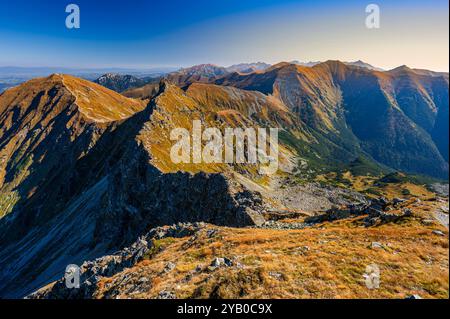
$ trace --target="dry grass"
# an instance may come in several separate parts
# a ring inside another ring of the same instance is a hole
[[[143,110],[146,105],[144,101],[131,99],[97,84],[68,75],[65,75],[60,77],[64,84],[72,93],[76,98],[76,103],[79,107],[79,111],[88,119],[98,122],[108,122],[125,119],[131,116],[137,112]]]
[[[250,117],[240,112],[242,101],[233,99],[224,89],[213,85],[195,85],[186,93],[176,86],[168,84],[164,93],[158,96],[155,100],[156,106],[152,114],[151,119],[139,133],[138,139],[150,153],[152,164],[165,173],[181,171],[195,173],[201,172],[214,173],[235,171],[256,179],[260,177],[258,164],[244,164],[207,163],[203,161],[199,163],[193,163],[192,153],[189,163],[175,163],[171,160],[170,153],[172,147],[177,141],[170,141],[170,131],[175,128],[185,128],[192,134],[193,120],[201,120],[202,130],[208,127],[215,127],[221,129],[222,135],[226,127],[260,127]],[[269,103],[272,109],[270,116],[261,111],[251,115],[260,121],[268,123],[275,127],[277,121],[288,121],[288,119],[279,119],[275,114],[276,107]],[[279,157],[280,165],[289,166],[294,155],[281,144]],[[205,97],[198,95],[202,93],[196,89],[197,86],[204,87],[211,94]],[[202,148],[207,142],[202,141]],[[223,149],[221,156],[224,160]],[[232,107],[236,109],[228,109]]]
[[[413,198],[415,197],[423,199],[431,198],[435,197],[435,194],[427,189],[425,185],[418,185],[410,182],[382,184],[378,185],[376,183],[379,179],[379,177],[367,175],[365,176],[354,176],[351,172],[347,171],[342,174],[341,180],[347,183],[336,181],[337,173],[333,172],[316,176],[315,180],[319,182],[332,183],[340,187],[347,188],[360,192],[364,192],[369,196],[376,197],[383,196],[389,199],[392,199],[396,197],[403,198]]]
[[[137,282],[141,277],[151,278],[152,284],[146,291],[133,294],[125,293],[119,297],[155,298],[162,289],[172,291],[180,298],[402,298],[412,294],[418,294],[424,298],[448,298],[448,232],[438,222],[424,227],[420,221],[428,216],[427,203],[415,208],[415,217],[397,224],[387,224],[377,227],[366,228],[361,226],[361,217],[329,223],[302,230],[286,230],[217,228],[218,234],[209,239],[205,232],[191,243],[188,238],[176,239],[164,250],[152,258],[141,262],[133,268],[108,279],[110,285],[99,290],[96,297],[102,297],[106,291],[116,288],[120,291],[121,278],[127,273]],[[368,265],[376,262],[381,271],[380,289],[367,289],[363,276]],[[210,272],[207,268],[214,257],[227,257],[242,266],[223,267]],[[176,269],[166,274],[161,274],[165,264],[170,261],[176,263]],[[371,242],[380,242],[384,248],[371,248]],[[445,237],[431,233],[437,228],[445,233]],[[202,271],[194,271],[199,266]]]

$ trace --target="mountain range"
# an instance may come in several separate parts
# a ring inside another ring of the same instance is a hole
[[[129,89],[143,86],[147,83],[145,80],[131,75],[125,75],[114,73],[107,73],[97,78],[94,82],[99,84],[107,88],[117,92],[121,92]]]
[[[418,174],[423,174],[445,179],[448,175],[448,74],[430,72],[428,73],[403,66],[389,71],[379,71],[371,68],[351,65],[337,61],[328,61],[309,67],[300,66],[290,63],[280,63],[264,70],[250,73],[226,72],[225,68],[209,65],[202,65],[169,74],[164,78],[184,89],[195,82],[237,87],[249,91],[257,91],[266,95],[275,97],[297,116],[303,127],[306,136],[311,135],[311,140],[320,141],[315,157],[324,159],[331,154],[334,160],[353,158],[359,154],[363,154],[382,164],[392,168]],[[141,88],[124,91],[125,96],[147,98],[154,94],[157,83],[152,83]],[[309,143],[306,153],[310,151],[312,143]]]
[[[188,222],[208,222],[216,225],[238,227],[259,227],[265,223],[265,213],[281,209],[274,198],[269,199],[272,185],[285,175],[301,179],[349,168],[356,163],[362,163],[361,175],[382,174],[399,171],[409,174],[420,174],[443,180],[448,180],[448,100],[449,74],[401,67],[387,71],[335,61],[327,61],[310,67],[284,62],[269,66],[261,63],[234,66],[230,69],[207,64],[187,68],[145,81],[129,76],[106,75],[93,82],[68,75],[58,74],[32,80],[7,90],[0,95],[0,249],[0,297],[22,297],[61,277],[66,265],[90,260],[110,254],[135,242],[137,238],[155,227]],[[201,120],[204,126],[224,129],[228,127],[280,127],[280,168],[275,176],[261,176],[255,164],[188,163],[174,164],[170,159],[170,133],[173,128],[181,127],[191,130],[194,119]],[[346,194],[352,201],[359,196]]]
[[[94,82],[100,84],[117,92],[121,92],[138,87],[143,87],[146,83],[150,83],[149,87],[154,87],[158,80],[164,77],[173,82],[187,83],[191,83],[195,81],[200,82],[208,82],[208,79],[214,79],[229,73],[240,73],[247,74],[259,71],[264,71],[272,66],[263,62],[257,62],[255,63],[241,63],[232,65],[228,67],[223,67],[212,64],[203,64],[167,73],[158,77],[146,77],[146,78],[134,76],[130,74],[116,73],[107,73],[96,79]],[[345,64],[355,66],[361,67],[373,70],[383,71],[383,70],[359,60],[354,62],[344,62]],[[322,62],[309,62],[291,61],[292,64],[311,67]]]

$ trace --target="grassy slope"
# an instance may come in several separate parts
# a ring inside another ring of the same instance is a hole
[[[210,238],[205,231],[195,238],[166,238],[156,243],[159,249],[132,268],[101,281],[96,294],[96,298],[102,298],[114,291],[120,291],[116,298],[155,298],[161,290],[173,291],[180,298],[401,298],[417,293],[424,298],[448,298],[448,231],[436,222],[426,226],[421,223],[421,219],[428,219],[438,203],[432,200],[409,206],[414,210],[414,217],[396,224],[387,224],[377,227],[366,228],[362,226],[361,217],[324,224],[302,230],[238,229],[207,226],[219,231]],[[366,266],[375,262],[381,270],[381,283],[379,289],[369,289],[365,286],[364,277]],[[213,258],[225,256],[239,262],[241,266],[224,267],[212,271],[207,269]],[[163,272],[164,267],[169,261],[176,264],[175,269],[167,273]],[[144,277],[150,281],[150,286],[139,291]],[[384,248],[371,248],[371,242],[380,242]],[[125,285],[133,285],[133,290],[124,289],[123,279],[128,275]],[[431,233],[437,229],[447,234],[443,237]],[[194,271],[199,265],[203,270]]]

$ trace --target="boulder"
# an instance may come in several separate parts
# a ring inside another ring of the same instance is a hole
[[[172,271],[174,268],[175,270],[176,264],[172,262],[168,262],[165,266],[163,270],[163,273],[168,273]]]
[[[220,267],[230,267],[234,265],[234,263],[229,259],[225,257],[219,258],[217,257],[213,259],[213,260],[208,268],[209,268],[209,270],[213,271]]]
[[[382,249],[383,247],[383,245],[381,243],[377,242],[372,242],[371,244],[371,248],[374,249]]]
[[[432,233],[439,236],[445,236],[445,235],[442,231],[438,230],[433,230]]]

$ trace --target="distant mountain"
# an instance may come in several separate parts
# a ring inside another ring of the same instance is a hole
[[[344,64],[353,66],[362,67],[371,70],[380,71],[384,71],[383,69],[376,67],[373,66],[360,60],[352,62],[344,62]]]
[[[416,73],[408,68],[402,67],[386,72],[377,72],[365,68],[348,65],[338,61],[329,61],[310,67],[306,67],[288,63],[281,63],[273,66],[262,73],[254,73],[246,75],[232,74],[217,80],[216,84],[229,85],[248,90],[255,90],[276,96],[297,115],[313,131],[324,146],[327,139],[331,143],[327,152],[336,152],[334,156],[335,160],[361,151],[367,153],[377,161],[392,168],[444,178],[448,177],[448,76],[429,76]]]
[[[190,84],[198,82],[203,83],[212,83],[221,78],[233,73],[250,74],[254,72],[263,72],[273,67],[269,64],[261,62],[257,62],[255,63],[246,63],[236,64],[226,68],[211,64],[203,64],[181,69],[177,71],[169,73],[161,77],[183,88],[187,88]],[[131,87],[124,92],[125,96],[143,98],[152,96],[159,80],[159,77],[156,81],[153,78],[148,85],[142,86],[137,86],[137,90]],[[346,62],[347,65],[362,67],[373,70],[381,70],[361,61],[357,61],[355,62]],[[286,64],[294,64],[302,66],[312,67],[322,62],[309,62],[305,63],[297,61],[293,61]]]
[[[142,86],[146,84],[146,81],[143,80],[131,75],[123,75],[115,73],[107,73],[97,78],[94,82],[117,92],[121,92],[131,88],[134,88]]]
[[[258,62],[254,63],[243,63],[237,64],[227,67],[227,71],[231,72],[250,73],[256,71],[262,71],[270,67],[272,65],[262,62]]]
[[[78,68],[56,67],[23,67],[8,66],[4,67],[0,67],[0,78],[11,77],[31,79],[31,78],[48,76],[55,73],[63,74],[67,74],[92,80],[104,74],[109,73],[128,74],[142,78],[148,76],[155,76],[164,74],[175,71],[177,68],[171,67],[137,68],[118,68],[114,67],[108,68]]]
[[[159,91],[160,83],[159,83],[161,79],[154,79],[152,80],[151,80],[146,84],[142,86],[135,88],[131,88],[121,92],[121,94],[127,97],[145,100],[146,99],[150,99],[157,95]]]
[[[210,64],[203,64],[185,68],[172,72],[158,78],[151,79],[147,85],[135,88],[131,88],[123,92],[125,96],[144,99],[153,97],[158,90],[160,80],[164,79],[182,88],[186,88],[193,83],[211,83],[220,78],[230,73],[226,68]]]
[[[262,62],[255,63],[245,63],[233,65],[227,68],[211,64],[202,64],[193,66],[188,68],[184,68],[174,72],[169,73],[157,79],[151,79],[149,84],[136,89],[129,88],[124,94],[131,97],[151,97],[155,92],[160,78],[162,78],[181,87],[185,88],[193,83],[211,83],[222,77],[234,72],[237,72],[245,74],[264,70],[270,67],[270,65]]]
[[[303,66],[311,67],[320,63],[322,62],[318,61],[302,62],[301,61],[295,60],[291,61],[290,63],[298,65]]]
[[[166,79],[173,83],[181,86],[190,84],[196,82],[210,82],[216,79],[229,73],[225,67],[218,66],[211,64],[202,64],[191,67],[182,69],[178,71],[169,74],[165,76]]]
[[[371,65],[360,60],[352,62],[343,62],[344,64],[354,66],[366,68],[370,70],[383,71],[383,69],[375,67]],[[318,61],[310,62],[301,62],[297,60],[293,60],[295,61],[291,61],[290,63],[302,66],[312,67],[323,62]]]

